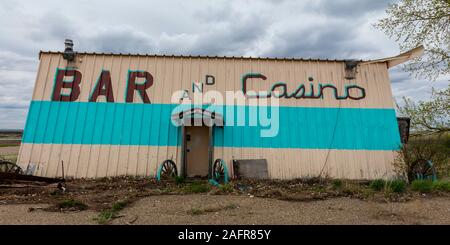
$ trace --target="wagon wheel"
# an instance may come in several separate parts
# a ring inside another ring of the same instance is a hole
[[[172,160],[168,159],[163,162],[158,169],[157,174],[157,180],[159,181],[162,179],[168,179],[176,177],[178,174],[176,165]]]
[[[228,173],[227,168],[225,162],[221,159],[216,159],[213,165],[212,172],[212,179],[219,183],[224,183],[224,184],[228,183]]]
[[[7,161],[0,160],[0,172],[9,173],[14,173],[18,174],[22,173],[22,168],[14,163]]]
[[[432,180],[436,180],[436,171],[431,161],[423,159],[419,159],[414,162],[412,166],[412,171],[411,171],[413,175],[411,179],[421,179]]]

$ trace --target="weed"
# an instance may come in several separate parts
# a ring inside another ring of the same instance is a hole
[[[387,188],[388,190],[393,192],[398,193],[404,192],[406,188],[406,184],[404,180],[398,179],[390,181],[387,184]]]
[[[361,188],[361,192],[360,193],[361,197],[366,198],[368,198],[374,195],[374,190],[373,190],[369,188]]]
[[[427,193],[433,191],[450,191],[450,182],[446,181],[439,181],[421,180],[414,180],[411,184],[411,189],[422,193]]]
[[[333,181],[332,179],[332,185],[334,189],[338,189],[342,187],[343,183],[342,180],[338,179],[334,179]]]
[[[125,201],[120,201],[113,204],[111,210],[114,212],[118,212],[127,206],[129,202],[128,200],[123,200]]]
[[[80,201],[72,199],[67,199],[57,204],[57,207],[60,209],[69,209],[82,210],[86,210],[88,206]]]
[[[174,179],[176,184],[179,185],[185,183],[185,178],[180,176],[175,176],[175,177]]]
[[[233,187],[231,184],[227,183],[228,184],[220,185],[219,188],[222,192],[228,193],[232,192],[234,188]]]
[[[101,213],[97,216],[99,217],[94,218],[98,223],[99,224],[105,224],[114,218],[115,214],[109,209],[101,211]]]
[[[433,182],[429,180],[414,180],[411,184],[411,188],[412,190],[424,193],[431,192],[433,188]]]
[[[344,193],[346,195],[354,195],[360,192],[360,190],[359,186],[347,183],[342,189],[342,193]]]
[[[185,186],[184,185],[183,192],[186,193],[204,193],[210,191],[211,187],[208,183],[197,181],[196,182],[190,183]]]
[[[312,186],[311,186],[310,190],[313,192],[323,193],[327,191],[326,190],[323,186],[319,185],[319,186],[314,185]]]
[[[385,187],[386,183],[383,179],[377,179],[372,181],[371,181],[369,185],[370,188],[375,191],[380,191]]]
[[[446,181],[434,181],[433,184],[433,190],[445,191],[450,192],[450,182]]]
[[[117,217],[118,212],[125,208],[129,203],[128,199],[123,201],[119,201],[113,204],[111,208],[109,209],[102,210],[99,215],[95,218],[93,219],[95,220],[100,224],[106,224],[113,219]]]

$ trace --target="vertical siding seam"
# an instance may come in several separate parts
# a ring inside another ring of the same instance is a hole
[[[136,122],[134,120],[138,120],[138,116],[140,109],[139,109],[142,105],[139,103],[134,104],[133,102],[133,107],[135,107],[133,114],[131,128],[132,126],[131,136],[136,131],[134,130],[138,130],[139,134],[138,139],[138,145],[135,146],[136,150],[136,161],[133,161],[132,165],[135,165],[134,176],[136,176],[139,165],[139,156],[140,144],[141,134],[140,136],[142,125],[142,120],[143,112],[141,115],[139,129],[135,129],[134,127]],[[137,70],[141,70],[141,58],[139,55],[136,62],[135,60]],[[130,152],[132,148],[134,154],[134,147],[130,147]],[[129,174],[129,170],[127,168],[127,175]],[[144,104],[143,100],[142,104]],[[138,110],[136,111],[137,108]]]
[[[156,148],[155,157],[157,164],[156,163],[155,174],[157,170],[157,166],[162,163],[159,158],[161,149],[159,146]],[[155,56],[155,78],[157,75],[159,70],[158,69],[159,66],[161,66],[162,65],[158,62],[157,63],[157,59]],[[157,137],[157,142],[160,142],[161,132],[162,131],[158,130],[157,132],[156,139]],[[157,123],[159,128],[160,128],[161,124],[161,117],[157,117],[156,123]],[[158,115],[161,115],[162,106],[158,106]],[[161,91],[158,93],[161,94],[164,89],[163,85],[162,87],[161,85]],[[161,74],[165,74],[162,72],[161,70]],[[164,78],[162,78],[162,81],[164,81]],[[165,61],[164,57],[163,60]],[[161,83],[164,84],[164,82]],[[158,64],[159,63],[159,65]]]
[[[169,58],[171,63],[171,68],[170,75],[171,81],[169,81],[170,85],[170,89],[169,91],[174,91],[175,78],[174,74],[175,70],[175,58],[171,57],[173,58]],[[171,122],[169,118],[167,125],[168,129],[167,131],[168,133],[167,138],[168,136],[167,142],[171,143],[170,142],[170,136],[172,136],[172,134],[170,132],[178,128],[175,128],[171,127]],[[173,160],[174,160],[173,152],[171,148],[170,149],[169,145],[168,143],[166,148],[167,150],[166,158],[169,158],[169,151],[171,154],[170,158]],[[171,118],[171,110],[168,116]],[[169,97],[171,97],[171,93],[169,92]],[[178,144],[174,145],[177,146],[177,145]]]
[[[132,147],[131,142],[131,137],[126,139],[130,141],[130,144],[127,146],[125,164],[125,175],[128,175],[128,173],[130,162],[130,152]],[[132,129],[134,118],[135,112],[135,108],[134,101],[136,97],[137,96],[133,96],[133,100],[131,108],[132,108],[131,116],[131,120],[130,125],[127,125],[130,127],[129,131],[128,130],[126,132],[130,132],[128,133],[132,134],[133,128]],[[134,68],[134,61],[132,56],[130,54],[129,57],[129,68],[133,66]],[[136,94],[136,91],[133,91],[134,95]]]
[[[70,172],[69,172],[71,165],[71,158],[74,144],[70,144],[69,156],[67,166],[67,171],[64,172],[68,174],[70,175]],[[77,126],[75,122],[74,121],[74,125],[71,137],[72,137],[72,140],[75,136],[75,129]],[[78,115],[79,105],[80,104],[76,104],[76,110],[75,115]],[[86,62],[83,62],[83,67],[86,68]],[[74,172],[74,177],[76,177],[77,173],[77,171]],[[78,161],[77,160],[76,165],[78,165]],[[86,57],[85,55],[84,57]]]
[[[152,149],[149,147],[147,147],[146,167],[145,169],[146,173],[145,174],[146,176],[150,175],[149,163],[150,164],[154,165],[153,164],[151,161],[152,157],[151,159]],[[152,113],[149,114],[149,122],[151,123],[153,121],[153,110],[151,110]],[[147,69],[150,69],[149,62],[150,58],[148,56],[146,60],[146,65]],[[152,135],[152,133],[150,129],[149,132],[147,136],[150,142]],[[153,97],[155,97],[155,92],[152,92]],[[155,83],[157,82],[155,81],[154,81]],[[156,79],[156,74],[155,77]]]
[[[94,134],[91,135],[90,143],[91,143],[88,148],[89,150],[87,161],[86,171],[84,175],[85,179],[86,178],[89,176],[91,153],[92,155],[92,149],[94,145],[93,144],[92,145],[94,137],[93,139]],[[94,56],[94,62],[91,75],[90,76],[88,81],[93,81],[95,71],[97,63],[97,56]],[[95,117],[93,119],[93,123],[95,126],[97,119],[97,115],[96,117],[97,111],[97,106],[95,103],[94,109],[94,113]],[[93,82],[91,82],[89,91],[92,91],[94,85]],[[85,126],[87,123],[87,121],[85,121]],[[101,57],[104,59],[104,56]]]
[[[118,147],[117,152],[117,160],[115,164],[115,171],[113,175],[113,176],[117,176],[120,163],[120,155],[121,149],[122,148]],[[120,62],[119,66],[120,68],[119,73],[119,77],[118,79],[119,83],[120,83],[122,76],[121,77],[122,73],[123,69],[122,70],[123,62],[123,56],[120,56]],[[123,120],[120,125],[120,133],[119,146],[121,141],[122,143]],[[120,87],[118,86],[119,87],[117,91],[118,91],[118,95],[120,95]],[[123,110],[122,115],[122,119],[125,112],[125,110]],[[127,77],[125,81],[129,80],[128,79]],[[113,131],[114,133],[114,129],[113,127]],[[128,72],[127,75],[128,77]],[[117,109],[117,104],[116,107]],[[116,121],[115,119],[114,121]]]
[[[142,144],[141,143],[142,137],[142,133],[143,121],[145,109],[145,103],[141,104],[143,105],[140,104],[137,106],[142,107],[141,114],[140,122],[139,127],[139,141],[138,139],[139,144],[137,147],[137,152],[136,167],[134,175],[137,176],[139,175],[139,171],[140,157]],[[140,70],[142,66],[140,57],[138,57],[138,69]],[[155,82],[154,80],[153,82]],[[152,100],[151,98],[150,100]]]
[[[97,159],[97,164],[95,169],[95,173],[92,175],[95,177],[99,176],[98,175],[99,166],[101,165],[100,162],[100,157],[102,153],[103,145],[99,145],[99,149]],[[107,122],[106,123],[107,112],[107,108],[104,109],[103,121],[103,125],[100,125],[100,131],[101,138],[104,138],[104,126]],[[105,57],[107,56],[103,56],[102,63],[102,67],[101,72],[104,70],[105,66]],[[94,83],[93,81],[95,80],[91,80],[93,85],[93,90],[95,87]],[[105,102],[101,102],[104,103],[110,103],[106,100]],[[103,106],[100,104],[95,104],[98,106]],[[112,64],[112,60],[111,58],[111,62]],[[100,74],[99,77],[101,74],[100,72]]]
[[[145,171],[144,175],[147,176],[151,175],[150,174],[149,165],[152,164],[150,155],[151,153],[151,149],[148,145],[147,148],[146,146],[147,150],[145,158]],[[146,57],[146,63],[145,65],[147,70],[150,70],[149,62],[150,58],[148,57]],[[150,142],[151,134],[151,130],[149,130],[147,135],[145,135]],[[153,112],[149,114],[149,119],[148,119],[151,124],[152,121]],[[155,93],[153,89],[152,94],[152,98],[154,98]],[[147,126],[150,127],[150,125]],[[152,70],[151,72],[153,72]],[[154,82],[156,82],[155,80]]]
[[[168,116],[166,115],[161,115],[161,128],[168,129],[161,132],[167,132],[167,135],[161,135],[167,140],[167,144],[165,146],[161,147],[162,153],[163,158],[162,161],[168,159],[169,152],[170,132],[170,125],[167,123],[163,123],[163,122],[168,119],[162,117]],[[170,69],[171,68],[167,69],[169,65],[170,61],[168,61],[169,57],[167,59],[164,57],[164,66],[163,72],[164,76],[164,80],[163,84],[170,84],[169,87],[169,91],[172,91],[172,85],[173,81],[167,80],[169,79],[167,78],[171,76],[166,76]],[[166,89],[163,89],[162,95],[164,100],[164,94],[165,96],[164,90]],[[173,62],[172,64],[172,70],[171,72],[173,77]]]
[[[75,173],[75,176],[79,177],[83,177],[86,175],[79,175],[80,163],[80,157],[82,154],[81,152],[83,148],[83,144],[81,144],[80,145],[80,147],[77,159],[77,165]],[[81,132],[82,132],[80,137],[80,143],[81,143],[84,141],[84,137],[86,121],[88,116],[86,112],[86,114],[84,118],[82,128],[83,128]],[[93,55],[95,56],[93,58],[94,62],[93,66],[95,66],[95,63],[97,55]],[[85,62],[87,62],[86,60]]]

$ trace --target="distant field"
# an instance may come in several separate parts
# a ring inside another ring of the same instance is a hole
[[[21,145],[16,145],[14,146],[10,146],[0,147],[0,159],[9,160],[7,161],[16,162],[17,160],[18,154],[20,146]]]
[[[5,147],[21,145],[20,144],[22,136],[22,131],[16,130],[0,130],[0,147]]]
[[[22,135],[22,131],[16,130],[0,130],[0,158],[3,159],[8,160],[12,162],[16,162],[20,146]]]

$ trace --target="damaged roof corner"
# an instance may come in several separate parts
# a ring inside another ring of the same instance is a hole
[[[390,68],[406,62],[412,59],[422,56],[424,52],[424,47],[425,46],[421,45],[417,47],[408,51],[398,54],[400,55],[375,60],[367,61],[360,63],[361,64],[368,64],[386,62],[388,70]]]

